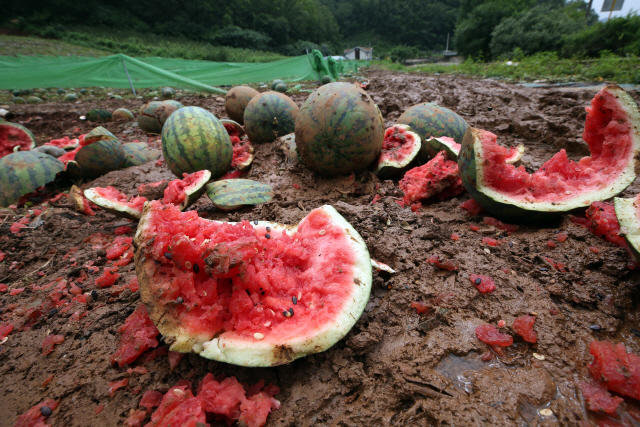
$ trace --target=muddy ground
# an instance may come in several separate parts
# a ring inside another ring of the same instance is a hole
[[[182,378],[197,382],[207,373],[229,375],[252,384],[262,379],[280,386],[282,407],[270,415],[267,426],[512,426],[597,425],[593,414],[587,413],[576,383],[587,379],[588,347],[592,339],[624,342],[628,350],[640,354],[640,339],[632,331],[640,328],[639,292],[640,272],[628,268],[629,254],[571,222],[568,215],[544,228],[524,226],[510,236],[483,224],[482,217],[469,217],[458,207],[469,195],[424,206],[418,215],[395,202],[402,196],[395,181],[381,182],[381,203],[372,204],[377,178],[368,171],[352,177],[323,178],[286,159],[279,142],[256,146],[256,158],[248,177],[274,185],[277,197],[270,203],[228,214],[216,211],[205,196],[194,206],[206,218],[223,220],[260,219],[295,224],[311,209],[331,203],[364,237],[372,257],[397,269],[397,274],[374,273],[372,294],[364,313],[351,332],[329,350],[276,368],[242,368],[189,355],[171,372],[166,355],[143,364],[150,371],[142,376],[111,365],[108,359],[118,345],[117,329],[140,302],[138,291],[112,296],[109,288],[96,289],[92,282],[99,273],[89,273],[84,292],[97,291],[97,299],[62,312],[45,313],[34,322],[23,317],[29,307],[39,306],[50,290],[31,290],[29,284],[44,285],[59,277],[77,276],[89,260],[103,267],[105,253],[82,241],[93,232],[113,234],[115,227],[131,223],[101,211],[93,217],[77,214],[63,206],[48,210],[41,225],[12,234],[8,226],[26,213],[24,208],[0,216],[0,250],[7,254],[0,266],[0,283],[27,290],[16,295],[0,294],[1,322],[14,321],[17,327],[0,347],[0,426],[12,426],[17,416],[46,398],[62,399],[60,406],[48,420],[52,426],[121,426],[146,390],[166,390]],[[525,166],[535,169],[562,147],[575,159],[589,153],[581,137],[587,106],[594,93],[583,90],[531,89],[494,81],[445,76],[428,77],[370,70],[370,91],[389,126],[409,107],[420,102],[434,102],[457,111],[471,125],[495,132],[503,143],[526,145]],[[131,100],[107,100],[97,103],[24,105],[11,108],[41,141],[90,130],[91,124],[78,121],[78,116],[93,107],[138,109],[143,102]],[[479,357],[489,349],[475,337],[475,326],[505,320],[504,332],[511,333],[514,318],[535,312],[538,344],[528,344],[517,337],[504,356],[484,362]],[[173,177],[166,167],[150,164],[111,173],[83,186],[113,186],[133,195],[138,184]],[[156,142],[128,124],[109,123],[105,126],[125,142],[137,140]],[[213,97],[180,99],[186,105],[204,106],[219,117],[225,117],[222,101]],[[497,291],[481,295],[469,280],[469,274],[487,274],[495,279]],[[46,357],[41,354],[41,342],[50,332],[64,336],[64,342]],[[440,270],[425,260],[433,254],[459,262],[459,271]],[[130,376],[129,386],[109,398],[107,383]],[[618,418],[631,426],[630,412],[637,412],[631,402],[622,403]],[[135,273],[133,264],[121,268],[117,285],[128,283]],[[482,237],[500,235],[506,242],[497,248],[482,245]],[[434,307],[428,315],[419,315],[409,304],[416,300]],[[565,263],[569,271],[563,274],[548,266],[542,257]],[[552,249],[547,244],[561,230],[570,237]],[[640,190],[638,181],[622,195],[630,198]],[[86,308],[87,316],[75,322],[69,316]],[[469,224],[480,224],[480,232],[471,231]],[[294,95],[299,106],[307,95]],[[453,232],[462,236],[457,242],[450,238]],[[79,250],[65,259],[71,247]],[[47,387],[41,384],[53,374]],[[640,102],[640,92],[631,93]]]

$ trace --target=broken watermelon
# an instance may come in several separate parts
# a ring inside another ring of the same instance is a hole
[[[417,133],[411,131],[408,125],[397,124],[386,129],[384,135],[382,150],[376,162],[374,169],[374,173],[380,178],[391,177],[400,173],[412,162],[419,152],[421,148],[421,140]]]
[[[623,236],[636,259],[640,261],[640,194],[632,199],[614,198],[615,214],[619,223],[620,230],[619,234]]]
[[[211,172],[207,170],[203,170],[189,174],[183,173],[183,180],[178,179],[170,182],[164,191],[163,203],[168,204],[173,204],[179,207],[180,210],[184,210],[198,199],[205,190],[205,186],[211,178]]]
[[[532,221],[544,220],[570,210],[589,206],[591,202],[610,198],[624,190],[636,178],[636,171],[640,166],[640,112],[636,103],[623,89],[615,85],[608,85],[595,95],[588,110],[583,137],[591,150],[591,157],[584,157],[578,163],[568,160],[565,150],[561,150],[532,175],[528,174],[522,165],[518,168],[506,163],[507,149],[496,144],[496,136],[488,131],[471,128],[466,131],[458,161],[463,183],[473,198],[489,212],[499,217]]]
[[[372,280],[371,263],[366,244],[349,223],[330,205],[313,210],[296,227],[264,222],[226,223],[202,219],[193,211],[181,213],[177,208],[153,201],[146,204],[134,239],[137,249],[135,259],[141,296],[153,320],[173,351],[186,352],[193,351],[206,358],[244,366],[272,366],[286,363],[309,354],[324,351],[344,337],[361,315],[369,296]]]
[[[446,151],[449,159],[455,161],[457,161],[461,146],[452,138],[445,136],[439,137],[431,137],[422,143],[423,147],[420,154],[424,157],[425,153],[429,158],[433,158],[441,151]],[[507,149],[505,156],[506,163],[511,164],[515,163],[521,159],[524,153],[525,149],[524,145],[520,144],[516,147]]]
[[[26,128],[18,124],[4,121],[0,121],[0,158],[12,153],[17,146],[19,150],[26,151],[36,147],[36,140],[33,134]]]
[[[445,152],[441,151],[438,155],[424,165],[412,169],[408,171],[399,183],[399,185],[405,196],[404,199],[405,203],[414,203],[435,196],[440,200],[444,200],[450,197],[456,196],[464,191],[458,170],[458,165],[454,162],[445,158]]]
[[[143,206],[146,201],[145,197],[130,197],[120,192],[112,186],[104,188],[98,187],[88,189],[84,191],[85,197],[106,211],[115,215],[135,220],[139,219],[142,213]]]

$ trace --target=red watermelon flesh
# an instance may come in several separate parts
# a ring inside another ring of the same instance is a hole
[[[393,126],[385,130],[381,157],[399,162],[405,159],[413,150],[413,146],[416,141],[416,135],[412,132],[408,132],[402,126]],[[457,144],[459,150],[460,144]]]
[[[12,153],[13,153],[16,146],[20,146],[20,151],[27,151],[34,147],[34,141],[31,136],[22,128],[17,125],[4,123],[0,125],[0,158]]]
[[[342,228],[332,226],[330,216],[319,210],[314,211],[299,225],[297,233],[290,237],[280,229],[267,229],[263,225],[253,227],[248,221],[234,224],[203,220],[193,211],[183,213],[173,206],[165,206],[158,202],[150,202],[147,226],[149,233],[155,235],[148,254],[157,262],[157,274],[171,276],[172,282],[151,279],[148,285],[153,293],[161,294],[166,316],[172,318],[195,335],[212,336],[222,332],[253,342],[255,333],[264,334],[264,341],[280,342],[295,337],[304,337],[334,319],[334,314],[348,303],[352,283],[355,254],[344,249],[348,236]],[[294,312],[293,317],[283,313],[290,310]],[[174,304],[179,296],[184,303]]]
[[[176,385],[165,394],[159,407],[151,416],[151,422],[144,427],[167,427],[171,426],[192,427],[196,427],[196,423],[206,423],[206,415],[202,407],[202,401],[194,396],[188,385]]]
[[[506,334],[500,333],[495,326],[487,324],[483,325],[479,325],[475,330],[477,338],[481,341],[487,344],[494,346],[509,346],[513,344],[513,339],[510,335]]]
[[[437,138],[440,139],[444,141],[449,143],[453,149],[459,153],[459,152],[461,148],[461,144],[457,143],[454,139],[446,136],[441,136]]]
[[[65,149],[73,149],[77,148],[79,144],[79,138],[70,139],[67,135],[62,138],[56,139],[52,139],[52,140],[44,144],[45,145],[53,146]],[[81,136],[84,137],[84,135]]]
[[[144,305],[140,304],[132,314],[126,319],[124,324],[117,329],[120,336],[120,344],[115,353],[111,356],[110,360],[112,364],[117,364],[121,367],[136,360],[138,357],[148,349],[157,347],[158,343],[156,337],[159,332],[154,324],[149,318],[147,311]]]
[[[75,149],[71,151],[70,151],[58,158],[58,160],[62,161],[65,165],[70,161],[74,161],[75,157],[78,152],[82,147],[83,146],[80,146]]]
[[[464,188],[458,170],[458,163],[445,159],[445,152],[441,151],[432,159],[424,165],[409,170],[398,184],[406,196],[404,198],[405,203],[411,203],[420,201],[435,196],[440,200],[455,196],[463,192]]]
[[[49,407],[52,411],[56,409],[59,403],[60,402],[52,399],[46,399],[38,404],[33,406],[25,413],[19,416],[16,420],[14,427],[45,427],[49,426],[45,422],[46,417],[43,416],[40,408],[45,407]]]
[[[624,237],[620,236],[620,227],[613,204],[605,202],[593,202],[586,212],[586,220],[579,217],[571,217],[572,222],[590,229],[595,235],[603,237],[606,240],[619,246],[628,248],[627,242],[625,241]]]
[[[574,197],[579,194],[589,193],[614,183],[631,161],[633,156],[632,126],[633,122],[619,103],[618,98],[612,94],[603,90],[591,100],[591,107],[587,107],[587,116],[583,138],[587,142],[592,156],[580,159],[577,163],[569,160],[564,149],[557,153],[540,167],[532,176],[521,166],[517,168],[506,162],[510,155],[509,150],[496,144],[496,135],[486,131],[482,131],[482,157],[485,165],[492,165],[484,169],[484,182],[487,187],[516,200],[539,202],[562,202],[569,196]]]
[[[615,413],[620,403],[624,400],[618,396],[614,397],[600,384],[596,382],[588,383],[582,382],[578,384],[587,404],[589,410],[602,413],[602,412],[611,415]]]
[[[514,321],[513,326],[514,331],[519,335],[523,337],[524,341],[531,343],[537,343],[537,336],[533,328],[536,318],[535,316],[524,315],[524,316],[517,317]]]
[[[163,203],[170,204],[181,205],[186,199],[188,191],[192,189],[195,184],[201,184],[202,179],[206,173],[205,171],[199,171],[191,174],[183,173],[183,179],[177,179],[170,182],[164,192]],[[160,184],[163,182],[161,181],[155,184]]]
[[[240,138],[243,134],[237,126],[232,123],[224,122],[223,121],[223,125],[225,128],[230,137],[235,137]]]
[[[640,357],[632,353],[627,353],[624,344],[620,343],[616,344],[606,341],[592,341],[590,345],[590,353],[594,358],[592,362],[587,366],[589,372],[594,379],[598,381],[609,390],[636,399],[640,399]]]
[[[141,214],[143,209],[144,204],[147,200],[143,197],[133,197],[133,198],[122,193],[113,187],[109,186],[105,188],[99,187],[92,188],[96,193],[106,199],[114,201],[127,206],[134,210],[139,211]]]
[[[231,166],[231,168],[240,170],[246,168],[250,164],[252,159],[253,160],[251,143],[248,139],[242,140],[236,136],[231,136],[231,140],[233,148],[233,156]]]
[[[225,378],[219,382],[213,378],[212,374],[208,373],[198,387],[198,396],[203,402],[203,408],[208,412],[222,415],[229,420],[237,420],[240,416],[240,406],[246,399],[244,387],[239,383],[235,377]]]

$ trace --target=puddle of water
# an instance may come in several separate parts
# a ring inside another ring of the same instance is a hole
[[[491,368],[495,365],[491,363],[485,362],[481,360],[481,355],[471,351],[467,356],[461,357],[450,354],[441,360],[439,364],[435,368],[435,372],[445,376],[451,380],[454,387],[469,394],[473,392],[473,384],[466,374],[470,371],[476,371]]]

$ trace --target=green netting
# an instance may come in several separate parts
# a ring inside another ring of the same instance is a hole
[[[267,83],[275,79],[281,79],[287,81],[317,80],[318,76],[307,55],[266,63],[227,63],[161,58],[132,58],[122,54],[99,58],[73,56],[69,57],[27,56],[0,56],[0,89],[26,89],[40,87],[60,87],[64,88],[101,86],[115,88],[130,88],[127,71],[135,88],[144,88],[168,86],[222,94],[227,92],[214,86],[254,83],[263,82]],[[319,61],[325,66],[324,61]]]

